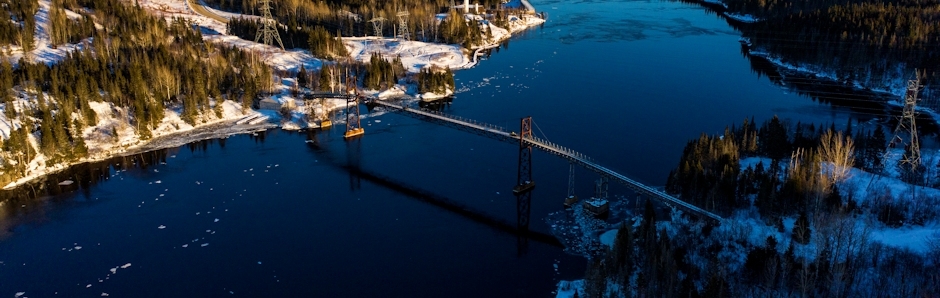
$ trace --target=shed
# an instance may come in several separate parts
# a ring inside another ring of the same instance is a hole
[[[296,108],[296,105],[293,98],[281,98],[280,101],[270,97],[260,100],[259,105],[260,109],[269,110],[276,110],[274,111],[280,110],[283,106],[291,109]]]

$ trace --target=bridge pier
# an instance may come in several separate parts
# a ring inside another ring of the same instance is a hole
[[[356,84],[355,79],[351,78],[347,78],[347,89],[346,114],[346,131],[344,135],[346,139],[362,135],[364,134],[364,128],[362,128],[360,120],[359,101],[359,94],[355,88]]]

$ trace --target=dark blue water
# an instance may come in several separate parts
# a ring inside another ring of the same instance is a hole
[[[353,142],[344,141],[339,128],[318,134],[292,133],[276,130],[257,136],[244,135],[79,167],[51,178],[45,185],[61,194],[31,198],[17,192],[0,209],[0,296],[24,292],[29,297],[99,297],[106,292],[112,297],[224,296],[411,297],[549,297],[558,280],[582,277],[585,259],[564,253],[561,247],[531,240],[521,255],[517,237],[495,223],[516,223],[516,202],[510,191],[516,177],[517,147],[394,114],[371,115],[364,123],[367,135]],[[691,4],[650,1],[533,1],[551,17],[545,25],[516,38],[477,67],[456,73],[460,92],[442,111],[515,129],[523,116],[533,116],[537,134],[591,156],[610,168],[654,186],[663,184],[687,141],[703,133],[718,133],[726,126],[753,116],[760,122],[776,114],[791,121],[844,124],[849,116],[866,117],[794,94],[757,75],[748,59],[742,56],[737,34],[721,19]],[[567,185],[567,162],[539,152],[534,156],[533,231],[549,231],[540,218],[560,209]],[[576,173],[578,193],[589,195],[595,175],[582,170]],[[55,184],[63,178],[80,182],[63,188]],[[613,185],[611,193],[629,195],[625,188]],[[455,203],[466,212],[453,211]]]

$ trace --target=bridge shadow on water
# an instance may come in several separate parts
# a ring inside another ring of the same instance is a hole
[[[561,248],[565,247],[554,235],[530,230],[527,225],[521,226],[487,214],[481,210],[476,210],[457,201],[444,196],[394,178],[362,168],[359,158],[359,139],[345,140],[347,153],[345,162],[339,160],[325,145],[321,139],[320,132],[315,130],[307,130],[307,145],[320,161],[325,161],[327,165],[348,172],[350,176],[350,190],[361,189],[361,179],[365,181],[439,208],[475,222],[489,227],[495,230],[516,236],[520,256],[526,252],[529,240]]]

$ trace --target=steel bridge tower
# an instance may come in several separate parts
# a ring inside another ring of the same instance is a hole
[[[521,118],[520,134],[519,137],[519,154],[517,178],[517,183],[513,190],[517,200],[517,227],[521,233],[527,233],[529,228],[531,197],[531,191],[535,187],[535,183],[532,178],[532,156],[533,146],[525,139],[532,139],[532,117]],[[518,245],[520,249],[519,253],[522,254],[527,247],[527,237],[520,236],[517,240],[519,241]]]
[[[356,88],[356,81],[354,77],[348,75],[346,82],[346,94],[347,98],[345,111],[346,113],[346,131],[343,137],[347,139],[354,137],[359,136],[364,134],[364,128],[362,128],[360,119],[359,96],[358,88]]]

